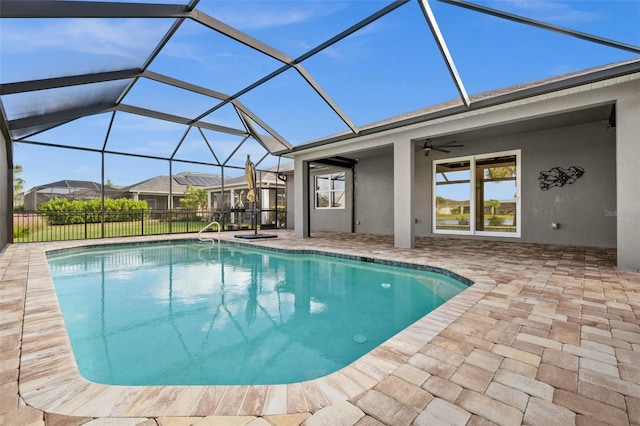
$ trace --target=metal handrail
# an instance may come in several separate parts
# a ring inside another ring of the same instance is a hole
[[[219,222],[215,221],[213,221],[207,225],[198,232],[198,239],[201,241],[211,241],[212,243],[216,240],[212,237],[208,238],[204,237],[202,237],[202,233],[213,225],[217,225],[218,235],[218,242],[220,242],[220,238],[221,226]]]

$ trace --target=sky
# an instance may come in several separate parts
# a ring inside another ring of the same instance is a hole
[[[357,127],[456,98],[457,93],[417,1],[413,0],[352,35],[303,61],[302,65]],[[637,57],[636,54],[502,19],[433,0],[429,2],[467,92],[473,94]],[[0,84],[12,82],[140,67],[172,24],[172,19],[4,19],[0,20]],[[106,138],[112,116],[111,112],[85,117],[27,138],[31,141],[100,149],[106,144],[107,150],[168,158],[175,152],[176,159],[226,163],[225,176],[240,176],[247,154],[257,163],[268,152],[251,138],[234,152],[242,137],[206,130],[202,133],[182,126],[119,111]],[[244,32],[295,59],[390,3],[382,1],[224,1],[200,0],[197,9]],[[281,67],[281,63],[190,20],[186,20],[147,69],[229,95],[234,94]],[[289,69],[237,99],[294,146],[347,130],[347,126],[327,105],[296,71]],[[475,3],[562,27],[640,47],[640,0],[500,0]],[[63,179],[101,181],[101,157],[99,153],[15,143],[14,163],[22,166],[25,189]],[[115,99],[130,82],[126,80],[71,88],[2,96],[2,105],[10,121],[30,114],[90,105],[101,99]],[[214,99],[141,78],[125,96],[123,103],[185,117],[196,117],[217,104]],[[105,178],[118,185],[128,185],[169,172],[168,161],[105,154]],[[228,104],[202,120],[234,128],[243,128],[237,115]],[[220,168],[173,161],[172,174],[186,171],[221,174]],[[279,159],[268,155],[257,168],[276,167]]]

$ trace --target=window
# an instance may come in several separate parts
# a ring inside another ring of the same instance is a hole
[[[520,237],[519,219],[520,215],[519,172],[520,150],[476,156],[434,161],[434,193],[433,208],[435,213],[433,228],[435,233],[477,234]]]
[[[315,194],[315,205],[316,209],[344,209],[345,189],[345,172],[338,172],[340,173],[335,173],[316,176],[315,181],[316,187]]]

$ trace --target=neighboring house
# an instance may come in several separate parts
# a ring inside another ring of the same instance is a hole
[[[24,199],[25,193],[23,192],[21,192],[16,194],[14,192],[13,199],[13,205],[14,209],[15,207],[22,206],[24,203]]]
[[[25,210],[36,210],[40,204],[55,198],[65,198],[69,200],[87,200],[97,198],[101,198],[102,190],[102,185],[98,183],[90,181],[74,180],[61,180],[30,188],[24,195],[24,202]],[[104,186],[105,197],[116,198],[126,197],[129,198],[127,192],[120,187],[110,186]]]
[[[470,200],[463,201],[451,200],[446,200],[438,205],[437,206],[437,210],[438,214],[446,215],[459,214],[470,214]]]
[[[293,162],[278,169],[274,168],[256,172],[256,193],[258,197],[255,211],[260,211],[260,223],[262,228],[275,227],[282,227],[286,226],[286,220],[282,215],[278,215],[278,211],[284,211],[286,207],[285,181],[282,174],[293,169]],[[248,188],[247,178],[243,175],[235,178],[225,179],[224,185],[218,184],[207,188],[209,195],[209,205],[216,215],[216,219],[223,220],[222,213],[226,222],[238,224],[250,223],[253,205],[247,200]],[[282,178],[276,177],[279,172]]]
[[[287,180],[287,194],[294,203],[295,221],[287,224],[301,237],[309,237],[312,231],[326,230],[393,235],[396,247],[414,248],[416,236],[492,239],[506,239],[520,242],[617,248],[618,267],[640,271],[640,198],[638,190],[640,179],[640,60],[633,60],[472,96],[470,108],[460,101],[450,102],[361,128],[357,133],[336,135],[296,147],[282,154],[295,160],[295,178]],[[461,208],[469,216],[452,225],[437,220],[436,199],[469,200],[469,205],[444,206],[440,209]],[[492,225],[490,199],[503,200],[497,208],[505,222]],[[502,199],[491,194],[501,185],[508,189]],[[431,149],[455,141],[457,147],[447,147],[448,153]],[[327,165],[325,169],[312,169],[315,164]]]
[[[222,179],[219,175],[188,172],[183,172],[176,175],[171,179],[167,176],[157,176],[129,186],[104,186],[105,198],[129,198],[146,202],[152,210],[163,210],[180,207],[180,200],[184,195],[187,186],[191,185],[199,189],[214,185],[220,185]],[[102,198],[101,184],[95,182],[74,180],[62,180],[32,188],[24,195],[25,210],[35,210],[39,204],[54,198],[66,198],[70,200],[84,200]],[[173,203],[169,203],[171,192]]]
[[[173,176],[171,180],[169,176],[158,176],[126,187],[127,191],[134,200],[145,200],[152,210],[164,210],[180,207],[180,199],[183,198],[188,185],[191,185],[197,189],[203,189],[215,185],[220,185],[223,179],[220,175],[189,172],[183,172]]]

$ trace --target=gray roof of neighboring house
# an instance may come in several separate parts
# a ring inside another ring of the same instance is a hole
[[[100,191],[102,186],[98,183],[90,181],[76,180],[60,180],[58,181],[36,186],[28,190],[27,193],[31,193],[35,191],[41,192],[62,193],[66,194],[76,192],[80,190],[91,190]],[[105,185],[105,191],[120,191],[120,188]]]
[[[218,175],[189,172],[183,172],[173,176],[173,181],[171,185],[171,192],[174,194],[183,194],[189,183],[195,187],[203,188],[209,186],[202,183],[207,183],[211,184],[216,183],[218,186],[222,181],[222,177]],[[126,188],[130,192],[157,193],[168,194],[170,189],[170,177],[166,175],[154,177],[132,185]],[[225,177],[225,183],[230,180]]]

